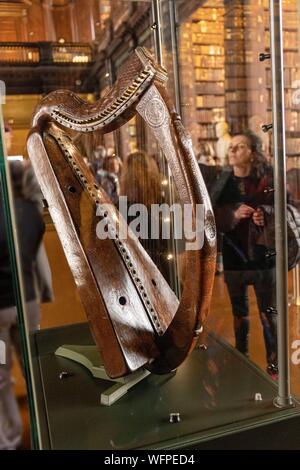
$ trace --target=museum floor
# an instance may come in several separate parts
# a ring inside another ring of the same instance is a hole
[[[85,321],[85,316],[79,301],[74,282],[55,232],[50,226],[46,233],[45,242],[52,270],[54,282],[55,301],[51,304],[45,304],[42,308],[42,315],[41,328],[47,328],[72,323]],[[215,280],[211,314],[207,324],[208,328],[230,343],[234,344],[230,303],[222,276],[216,276]],[[250,322],[250,357],[256,364],[265,369],[264,346],[262,332],[253,292],[250,288],[251,317]],[[24,423],[24,449],[30,448],[29,425],[25,386],[19,367],[15,366],[14,373],[16,384],[16,391],[21,409]],[[300,339],[300,306],[290,305],[290,345],[296,339]],[[300,398],[300,365],[291,365],[292,393]]]

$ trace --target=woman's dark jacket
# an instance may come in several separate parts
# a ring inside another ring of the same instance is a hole
[[[36,255],[44,233],[45,228],[42,216],[36,204],[28,200],[21,198],[15,198],[16,221],[18,231],[19,245],[26,301],[30,301],[35,299],[36,295],[34,283],[34,266]],[[13,285],[13,280],[6,234],[4,212],[2,199],[0,191],[0,309],[7,308],[15,305],[15,299]]]

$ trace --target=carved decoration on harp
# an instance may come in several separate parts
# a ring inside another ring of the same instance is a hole
[[[107,374],[113,378],[124,376],[142,367],[156,373],[167,373],[175,369],[184,361],[195,345],[209,310],[215,269],[216,243],[216,233],[213,214],[208,194],[193,152],[191,141],[168,97],[165,85],[167,78],[167,71],[157,64],[148,50],[139,47],[120,71],[118,79],[108,94],[96,103],[88,104],[73,93],[65,90],[58,90],[45,97],[37,108],[33,120],[33,127],[28,138],[28,151],[70,266],[97,346],[102,356]],[[98,129],[105,133],[118,129],[136,114],[140,114],[153,133],[166,157],[182,204],[204,204],[204,246],[200,249],[186,251],[186,274],[180,302],[134,234],[129,229],[127,238],[123,239],[120,235],[124,221],[103,190],[99,187],[72,140],[69,129],[79,132],[91,132]],[[96,227],[100,217],[110,236],[104,240],[97,237]]]

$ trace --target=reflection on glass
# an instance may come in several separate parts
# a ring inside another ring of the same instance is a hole
[[[21,338],[24,343],[24,330],[19,331],[18,318],[24,327],[24,323],[29,332],[35,332],[40,326],[40,303],[52,300],[52,290],[50,268],[42,241],[44,232],[44,224],[41,207],[41,194],[30,164],[21,157],[8,158],[8,166],[4,162],[1,126],[1,175],[0,198],[0,340],[5,346],[5,358],[1,363],[0,372],[1,392],[0,449],[16,449],[22,444],[22,421],[13,385],[13,353],[17,357],[20,369],[27,379],[28,388],[32,391],[32,385],[28,376],[29,372],[28,355],[25,344],[21,345]],[[13,216],[16,223],[19,261],[11,253],[14,247],[9,228]],[[12,189],[12,199],[14,215],[7,215],[7,180],[6,169],[9,171]],[[9,124],[5,122],[4,129],[5,150],[10,155],[13,141],[12,129]],[[23,313],[18,315],[16,306],[20,307],[20,300],[15,296],[20,293],[20,287],[23,291],[25,304],[22,309]],[[21,283],[17,288],[16,283],[17,275],[16,266],[20,262],[22,276]],[[34,421],[33,403],[30,395],[29,402],[32,412],[31,417]],[[35,422],[32,426],[34,439]]]
[[[219,236],[219,247],[214,298],[212,312],[219,311],[225,300],[226,309],[222,317],[212,314],[209,320],[210,328],[222,335],[235,345],[239,351],[257,362],[276,379],[276,338],[275,287],[275,259],[270,250],[272,243],[266,241],[262,206],[268,206],[270,212],[274,214],[273,183],[270,149],[270,134],[262,132],[261,126],[270,119],[270,104],[268,100],[270,92],[269,70],[270,63],[258,61],[259,53],[269,46],[265,37],[269,29],[267,5],[257,2],[242,4],[238,2],[206,1],[188,16],[183,12],[180,19],[179,40],[179,52],[182,74],[181,87],[184,122],[191,132],[199,163],[210,194],[215,211]]]
[[[299,2],[293,0],[283,2],[283,42],[284,56],[283,58],[285,67],[284,71],[285,99],[286,148],[287,160],[286,164],[287,170],[286,178],[289,204],[288,209],[289,213],[293,210],[299,214],[300,168],[299,170],[300,158],[300,110],[299,106],[300,102],[299,97],[300,72],[299,51],[300,17]],[[289,273],[289,331],[290,357],[291,389],[292,393],[299,397],[300,393],[299,368],[299,350],[300,340],[299,323],[300,313],[299,309],[300,299],[299,294],[300,290],[299,263]],[[289,252],[291,252],[292,248],[294,232],[288,234]]]
[[[249,280],[249,297],[243,299],[243,289],[238,282],[228,282],[229,267],[237,269],[235,261],[239,255],[241,263],[249,263],[249,249],[252,235],[244,226],[252,224],[250,214],[258,211],[258,205],[267,205],[273,198],[272,168],[273,156],[271,133],[262,131],[262,125],[272,122],[271,83],[270,60],[258,60],[259,54],[270,51],[269,22],[269,1],[238,2],[206,1],[190,12],[178,7],[180,21],[179,36],[179,50],[181,73],[182,110],[185,124],[191,133],[195,147],[198,151],[197,158],[216,210],[216,216],[225,214],[226,203],[235,201],[236,209],[242,211],[245,200],[251,209],[243,214],[244,231],[239,242],[234,237],[234,232],[219,229],[219,249],[213,305],[212,311],[220,312],[225,300],[226,310],[222,316],[210,315],[209,326],[227,339],[246,355],[250,320],[250,357],[264,369],[273,361],[276,336],[266,330],[266,321],[274,334],[276,317],[274,309],[269,322],[264,310],[275,306],[274,294],[275,290],[274,270],[267,270],[266,275],[272,277],[267,281],[271,292],[263,296],[266,303],[260,301],[261,296],[253,279]],[[283,1],[283,14],[284,60],[287,144],[287,181],[288,201],[297,209],[299,205],[298,159],[299,155],[298,109],[299,105],[298,94],[299,69],[298,64],[299,14],[297,1]],[[260,140],[262,153],[266,159],[265,166],[256,182],[251,181],[258,193],[252,200],[246,183],[239,184],[233,160],[243,149],[233,145],[230,153],[230,140],[233,135],[233,143],[249,128]],[[260,240],[261,247],[267,246],[271,249],[267,264],[274,264],[274,231],[274,227],[266,229],[257,226],[255,230],[260,230],[269,240]],[[299,266],[289,276],[291,289],[290,304],[297,303],[299,288]],[[231,316],[237,308],[238,301],[242,310],[249,311],[249,318],[234,318],[231,327]],[[226,178],[236,180],[230,187],[231,193],[226,201]],[[227,141],[223,139],[220,131],[223,126],[226,130]],[[266,220],[273,224],[273,216],[266,214]],[[257,277],[262,275],[261,266],[258,271],[254,270]],[[292,320],[290,330],[294,339],[295,335]],[[276,359],[275,368],[271,374],[276,379]],[[224,149],[228,156],[224,161]],[[229,223],[230,217],[223,217]],[[226,256],[226,251],[230,252],[230,256]],[[267,362],[264,356],[267,351]]]
[[[259,52],[269,52],[269,22],[267,1],[254,0],[250,2],[209,0],[191,2],[177,2],[180,94],[174,102],[179,102],[184,125],[191,134],[195,152],[215,210],[218,232],[218,259],[211,312],[206,330],[192,358],[177,371],[176,375],[162,379],[152,376],[143,383],[137,394],[128,394],[124,415],[118,415],[118,422],[131,423],[130,432],[116,431],[111,420],[107,419],[107,445],[120,449],[157,443],[168,438],[168,413],[184,408],[186,414],[179,427],[172,427],[171,438],[211,428],[274,411],[272,401],[276,390],[252,364],[256,364],[277,383],[275,282],[273,157],[271,133],[262,131],[262,125],[271,123],[271,80],[270,61],[258,61]],[[63,381],[56,380],[62,370],[53,352],[59,345],[59,335],[86,321],[86,316],[54,225],[36,183],[25,157],[25,164],[12,164],[12,174],[16,176],[14,187],[17,215],[20,214],[19,235],[28,305],[29,330],[38,330],[35,337],[46,348],[51,370],[45,379],[51,389],[51,382],[56,384],[49,401],[54,410],[61,398],[67,408],[69,397],[60,393]],[[70,136],[98,185],[102,187],[117,207],[121,197],[127,197],[128,205],[142,204],[148,209],[153,204],[172,203],[179,200],[164,156],[140,117],[136,115],[117,130],[104,135],[96,131],[88,135],[80,135],[71,131]],[[93,103],[100,97],[105,98],[116,78],[120,68],[137,44],[154,49],[151,1],[99,1],[95,49],[97,63],[93,94],[81,96]],[[288,173],[287,177],[289,201],[300,210],[300,156],[299,91],[300,75],[298,60],[299,13],[296,0],[284,2],[284,30]],[[173,289],[184,280],[184,251],[179,243],[174,244],[171,237],[140,241]],[[291,288],[292,379],[295,393],[299,393],[299,267],[289,277]],[[173,97],[177,93],[173,70],[174,50],[171,43],[169,18],[171,2],[162,0],[160,4],[162,13],[163,61],[169,73],[168,89]],[[65,62],[63,55],[69,54],[73,62],[85,63],[91,60],[90,48],[66,48],[63,42],[57,48],[57,60]],[[16,125],[17,132],[12,141],[12,155],[22,155],[26,140]],[[157,222],[160,229],[173,233],[173,215],[160,213]],[[23,98],[22,105],[29,110],[24,119],[29,130],[31,113],[40,96]],[[59,423],[49,416],[56,444],[61,446]],[[18,102],[8,98],[7,119],[17,112]],[[264,399],[263,409],[253,402],[258,383]],[[15,331],[15,308],[5,335]],[[102,415],[93,406],[95,425],[101,426]],[[20,419],[16,413],[16,442],[20,440]],[[77,342],[93,342],[89,335],[75,336]],[[88,390],[94,398],[98,384],[95,380]],[[67,365],[75,370],[75,381],[80,376],[79,367]],[[73,77],[63,85],[73,87]],[[153,221],[146,219],[149,232]],[[193,396],[193,400],[183,400],[183,396]],[[74,423],[81,421],[74,412]],[[61,336],[72,342],[73,336]],[[8,255],[1,247],[0,256]],[[7,131],[7,147],[11,137]],[[152,405],[145,409],[145,400]],[[89,422],[85,423],[87,436]]]

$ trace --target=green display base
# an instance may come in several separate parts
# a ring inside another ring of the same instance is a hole
[[[55,355],[69,359],[82,365],[88,369],[95,378],[116,382],[113,386],[109,387],[106,391],[101,394],[101,405],[110,406],[121,398],[131,388],[149,375],[151,373],[143,369],[140,369],[129,375],[116,379],[110,378],[106,373],[100,354],[95,345],[87,345],[83,346],[79,345],[62,345],[55,351]]]
[[[40,448],[46,450],[99,450],[124,451],[141,449],[154,450],[198,450],[239,449],[248,450],[259,449],[286,450],[299,449],[300,406],[297,402],[293,409],[277,409],[272,402],[278,394],[277,384],[243,355],[212,333],[207,334],[205,341],[206,348],[195,349],[179,368],[176,374],[158,375],[152,373],[130,390],[113,406],[100,406],[100,395],[116,383],[96,379],[80,364],[63,357],[53,354],[61,345],[94,345],[89,325],[84,323],[36,331],[30,336],[33,355],[33,370],[36,387],[36,401],[38,421],[40,432]],[[180,422],[170,423],[170,413],[180,413]],[[69,371],[69,377],[61,380],[61,371]],[[98,362],[92,359],[92,364],[99,367],[100,361],[98,355]],[[258,392],[263,400],[254,400]]]

